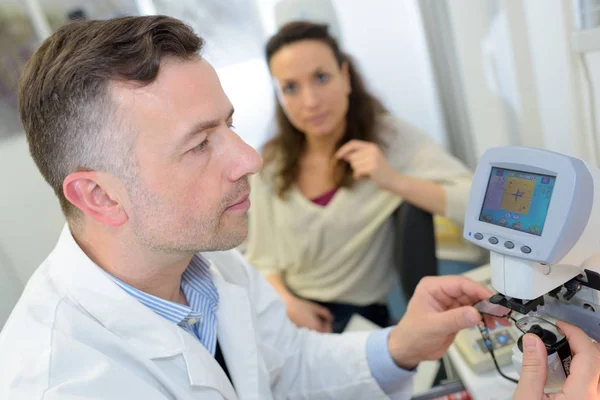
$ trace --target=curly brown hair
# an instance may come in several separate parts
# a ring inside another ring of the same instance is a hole
[[[347,142],[354,139],[376,143],[381,146],[385,145],[377,133],[377,123],[380,116],[388,112],[381,102],[368,91],[350,56],[341,51],[337,42],[329,33],[326,25],[304,22],[292,22],[282,27],[268,42],[266,46],[266,58],[268,64],[274,55],[283,47],[298,41],[307,40],[316,40],[326,44],[332,51],[340,68],[347,63],[352,91],[349,96],[349,104],[346,116],[346,132],[336,145],[336,150]],[[262,153],[265,165],[276,163],[273,178],[278,196],[282,198],[295,182],[299,172],[299,162],[306,146],[306,139],[304,133],[295,128],[286,116],[280,103],[276,101],[276,118],[278,129],[277,134],[263,146]],[[338,187],[350,187],[354,181],[350,165],[344,161],[338,161],[335,168],[334,179]]]

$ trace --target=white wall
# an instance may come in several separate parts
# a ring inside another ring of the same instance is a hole
[[[346,50],[357,59],[362,72],[372,91],[387,105],[393,114],[410,122],[422,129],[441,144],[446,145],[446,136],[441,114],[424,32],[418,8],[417,0],[372,0],[366,1],[334,0],[339,17]]]
[[[0,330],[3,325],[31,274],[46,257],[54,246],[64,222],[58,203],[53,192],[43,179],[29,155],[24,133],[0,141]]]
[[[21,282],[25,283],[35,269],[48,254],[55,244],[64,221],[58,202],[53,192],[43,179],[29,155],[25,137],[21,134],[0,142],[0,250],[4,255],[0,262],[8,265]]]
[[[452,25],[458,64],[462,76],[463,88],[469,121],[474,137],[475,149],[478,157],[488,148],[506,144],[515,144],[513,135],[504,103],[499,90],[498,70],[493,68],[503,37],[495,38],[488,37],[490,30],[490,20],[488,12],[488,2],[464,0],[447,0],[450,21]]]
[[[475,2],[468,0],[446,0],[450,14],[464,88],[466,105],[478,155],[490,147],[508,145],[524,145],[544,148],[578,157],[588,161],[595,161],[595,152],[589,125],[586,121],[584,89],[581,83],[581,71],[570,48],[570,33],[575,29],[573,3],[569,0],[490,0],[483,2]],[[600,66],[591,60],[590,68],[592,72]]]
[[[584,107],[588,110],[587,116],[590,118],[595,118],[595,127],[594,138],[597,151],[596,153],[598,166],[600,163],[600,52],[591,52],[583,55],[588,66],[591,82],[590,87],[585,89],[585,93],[584,100],[586,103]],[[590,93],[586,90],[592,91],[595,98],[595,106],[594,115],[589,115],[590,110],[588,101]]]
[[[580,78],[580,71],[577,67],[570,45],[570,33],[575,30],[575,16],[571,1],[559,0],[531,0],[524,3],[525,12],[531,45],[533,63],[545,145],[548,149],[561,152],[595,162],[595,151],[591,145],[589,128],[586,124],[584,113],[585,106]]]
[[[383,101],[393,114],[410,122],[419,127],[440,143],[446,146],[446,134],[444,129],[425,38],[418,8],[417,0],[373,0],[365,1],[343,0],[333,0],[341,30],[345,50],[357,60],[359,68],[373,93]],[[276,29],[275,25],[274,6],[279,0],[256,0],[266,35],[271,35]]]
[[[274,116],[275,105],[274,100],[274,93],[271,87],[271,79],[265,62],[262,57],[221,68],[217,70],[223,88],[235,109],[234,120],[235,131],[239,134],[242,139],[255,148],[259,148],[272,133],[272,123]]]
[[[472,2],[468,0],[446,0],[457,55],[470,127],[474,139],[477,156],[481,156],[488,148],[507,145],[544,146],[543,137],[533,69],[531,49],[522,2],[511,0],[492,0],[484,2]]]
[[[5,253],[4,255],[1,248],[0,251],[0,331],[16,302],[23,288],[23,284],[16,274],[13,268],[8,262]]]

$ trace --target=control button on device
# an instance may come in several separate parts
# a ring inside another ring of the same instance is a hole
[[[489,240],[490,243],[494,245],[498,244],[499,242],[499,240],[495,237],[490,237]]]
[[[482,240],[484,238],[483,234],[479,233],[475,233],[474,236],[475,239],[478,240]]]
[[[508,249],[513,249],[515,247],[514,243],[510,241],[506,241],[504,244],[504,246]]]
[[[530,254],[532,250],[530,247],[526,246],[522,246],[521,249],[522,252],[526,254]]]

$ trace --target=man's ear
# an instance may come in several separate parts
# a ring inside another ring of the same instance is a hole
[[[117,179],[101,173],[92,171],[82,171],[73,173],[67,176],[63,182],[63,192],[68,201],[87,215],[97,221],[113,227],[118,227],[123,225],[128,220],[128,216],[121,203],[116,191]]]

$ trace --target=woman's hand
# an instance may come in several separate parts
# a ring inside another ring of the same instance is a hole
[[[374,143],[357,140],[351,140],[343,145],[335,154],[336,158],[344,160],[350,164],[353,171],[353,175],[355,179],[370,178],[381,187],[385,189],[389,189],[395,177],[399,175],[391,166],[378,146]]]
[[[335,154],[336,158],[347,161],[351,166],[355,179],[370,178],[381,188],[397,195],[402,199],[432,214],[445,216],[447,211],[446,189],[438,183],[402,174],[394,169],[387,160],[379,147],[373,143],[357,140],[351,140],[342,146]]]
[[[297,326],[315,330],[320,332],[331,333],[332,331],[333,316],[328,309],[315,303],[292,296],[285,299],[288,316]]]

